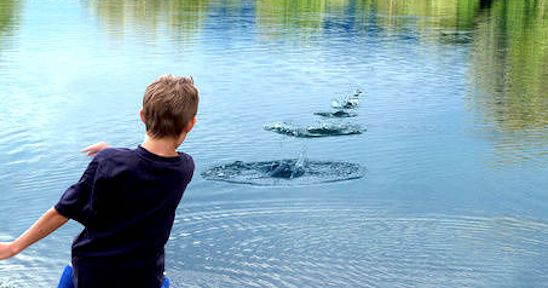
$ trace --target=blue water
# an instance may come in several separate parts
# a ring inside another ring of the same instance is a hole
[[[479,1],[454,1],[298,1],[123,1],[93,0],[23,1],[1,0],[0,11],[0,242],[14,239],[55,203],[65,188],[77,180],[89,160],[78,150],[102,139],[116,146],[135,147],[143,138],[144,128],[137,116],[145,86],[162,73],[193,75],[201,94],[198,124],[180,149],[194,156],[198,168],[179,208],[167,251],[167,273],[174,287],[548,287],[548,95],[548,8],[543,2],[499,1],[480,5]],[[205,180],[199,174],[215,166],[238,161],[251,162],[298,158],[304,156],[312,161],[352,162],[368,170],[363,178],[331,183],[308,183],[301,176],[299,185],[258,186]],[[72,222],[13,259],[0,262],[0,287],[53,287],[70,257],[70,243],[82,227]],[[265,124],[285,122],[305,127],[325,123],[348,123],[366,128],[362,134],[314,138],[296,138],[264,130]],[[313,114],[332,110],[332,100],[352,94],[358,86],[363,92],[354,118],[326,119]]]

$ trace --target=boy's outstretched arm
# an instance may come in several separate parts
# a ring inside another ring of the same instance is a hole
[[[67,222],[68,218],[62,215],[54,208],[51,208],[41,217],[25,232],[13,242],[0,242],[0,260],[10,258],[18,254],[29,246],[47,236],[54,231]],[[101,151],[109,147],[109,144],[105,142],[98,142],[81,150],[90,156],[94,156]]]
[[[32,226],[13,242],[0,243],[0,260],[10,258],[18,254],[29,246],[45,237],[66,223],[68,219],[57,212],[54,208],[50,208],[47,212],[42,215]]]

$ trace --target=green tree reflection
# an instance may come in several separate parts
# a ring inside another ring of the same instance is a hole
[[[264,1],[256,1],[256,14],[257,24],[262,34],[275,37],[284,36],[288,36],[292,34],[293,29],[299,29],[300,32],[305,32],[298,34],[303,36],[320,31],[323,27],[324,19],[326,10],[334,6],[343,7],[349,4],[344,0],[333,1],[327,0],[313,0],[303,1],[281,0],[266,0]]]
[[[16,27],[16,23],[20,12],[21,6],[21,2],[16,0],[2,0],[0,3],[0,42],[2,44],[2,39],[5,34],[10,34],[11,31]]]
[[[415,20],[419,28],[427,29],[438,28],[463,29],[472,28],[475,16],[479,7],[479,0],[432,0],[428,1],[420,0],[398,1],[392,0],[385,1],[379,0],[364,0],[364,6],[375,10],[381,17],[380,23],[386,25],[395,25],[403,23],[401,20],[411,17]]]
[[[106,0],[91,0],[85,2],[88,9],[100,19],[101,23],[110,34],[116,37],[124,37],[126,33],[131,31],[145,38],[156,38],[158,33],[165,29],[171,33],[176,39],[185,39],[200,30],[205,18],[207,14],[209,0],[189,0],[153,1],[142,0],[130,1]]]
[[[546,129],[548,122],[548,1],[528,0],[530,1],[495,1],[491,9],[483,11],[478,18],[477,31],[472,49],[470,74],[472,108],[477,111],[488,124],[499,132],[493,139],[499,156],[499,160],[505,163],[518,163],[523,160],[534,161],[545,159],[548,140]]]
[[[344,0],[315,0],[301,1],[279,0],[256,1],[256,10],[257,24],[263,33],[278,35],[291,35],[292,29],[299,29],[300,34],[307,34],[302,32],[316,33],[324,29],[328,17],[337,17],[347,22],[347,28],[355,29],[366,28],[373,25],[385,29],[403,29],[410,25],[423,32],[420,36],[424,36],[425,39],[433,39],[433,33],[443,39],[450,40],[454,38],[464,31],[474,28],[476,17],[481,5],[479,0],[409,0],[405,1],[393,0],[360,0],[356,1]]]
[[[497,124],[500,129],[508,131],[535,127],[544,128],[548,123],[548,21],[548,1],[499,1],[493,4],[492,9],[483,13],[478,20],[477,34],[474,39],[474,45],[471,57],[471,82],[477,91],[474,101],[475,105],[480,105],[487,118]]]

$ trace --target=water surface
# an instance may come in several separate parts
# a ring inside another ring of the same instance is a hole
[[[28,1],[2,0],[0,10],[0,241],[9,241],[25,230],[37,217],[55,203],[65,188],[77,180],[89,160],[78,152],[84,146],[105,139],[116,146],[135,147],[142,139],[143,128],[137,115],[145,85],[165,72],[193,76],[201,92],[199,122],[181,149],[193,155],[198,168],[180,206],[167,250],[167,273],[178,287],[548,287],[548,177],[548,1],[413,0],[409,1],[368,0],[260,1],[143,1],[91,0]],[[299,158],[303,152],[309,160],[355,164],[367,169],[366,177],[334,183],[258,186],[209,181],[199,175],[210,168],[240,161],[247,163]],[[70,241],[82,227],[72,222],[12,260],[0,262],[0,287],[53,287],[70,257]],[[367,127],[361,134],[314,138],[295,138],[262,129],[265,125],[282,122],[311,125],[324,121]],[[355,117],[325,119],[313,113],[335,111],[330,104],[358,88],[363,90]]]

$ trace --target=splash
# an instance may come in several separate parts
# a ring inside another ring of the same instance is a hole
[[[297,137],[306,138],[320,137],[337,136],[357,134],[361,134],[365,129],[358,125],[352,124],[341,124],[329,123],[323,122],[316,125],[305,127],[301,127],[285,122],[278,122],[270,125],[266,125],[263,129],[281,134]]]
[[[281,160],[277,162],[272,163],[270,167],[267,172],[267,175],[274,178],[292,179],[303,176],[305,172],[305,162],[299,159],[294,163],[291,161],[287,161]]]
[[[324,183],[342,181],[362,178],[365,174],[366,170],[358,164],[347,162],[323,161],[313,161],[300,158],[298,159],[286,159],[271,161],[249,162],[238,161],[213,167],[203,172],[201,176],[207,180],[221,181],[233,183],[268,186],[279,185],[303,185]]]
[[[355,113],[350,112],[343,110],[337,110],[333,112],[315,112],[314,115],[316,115],[328,118],[344,118],[355,117],[358,115]]]
[[[332,100],[331,106],[336,109],[354,109],[358,107],[359,107],[360,103],[360,98],[359,98],[362,93],[362,91],[358,89],[351,95],[350,95],[337,99]]]

